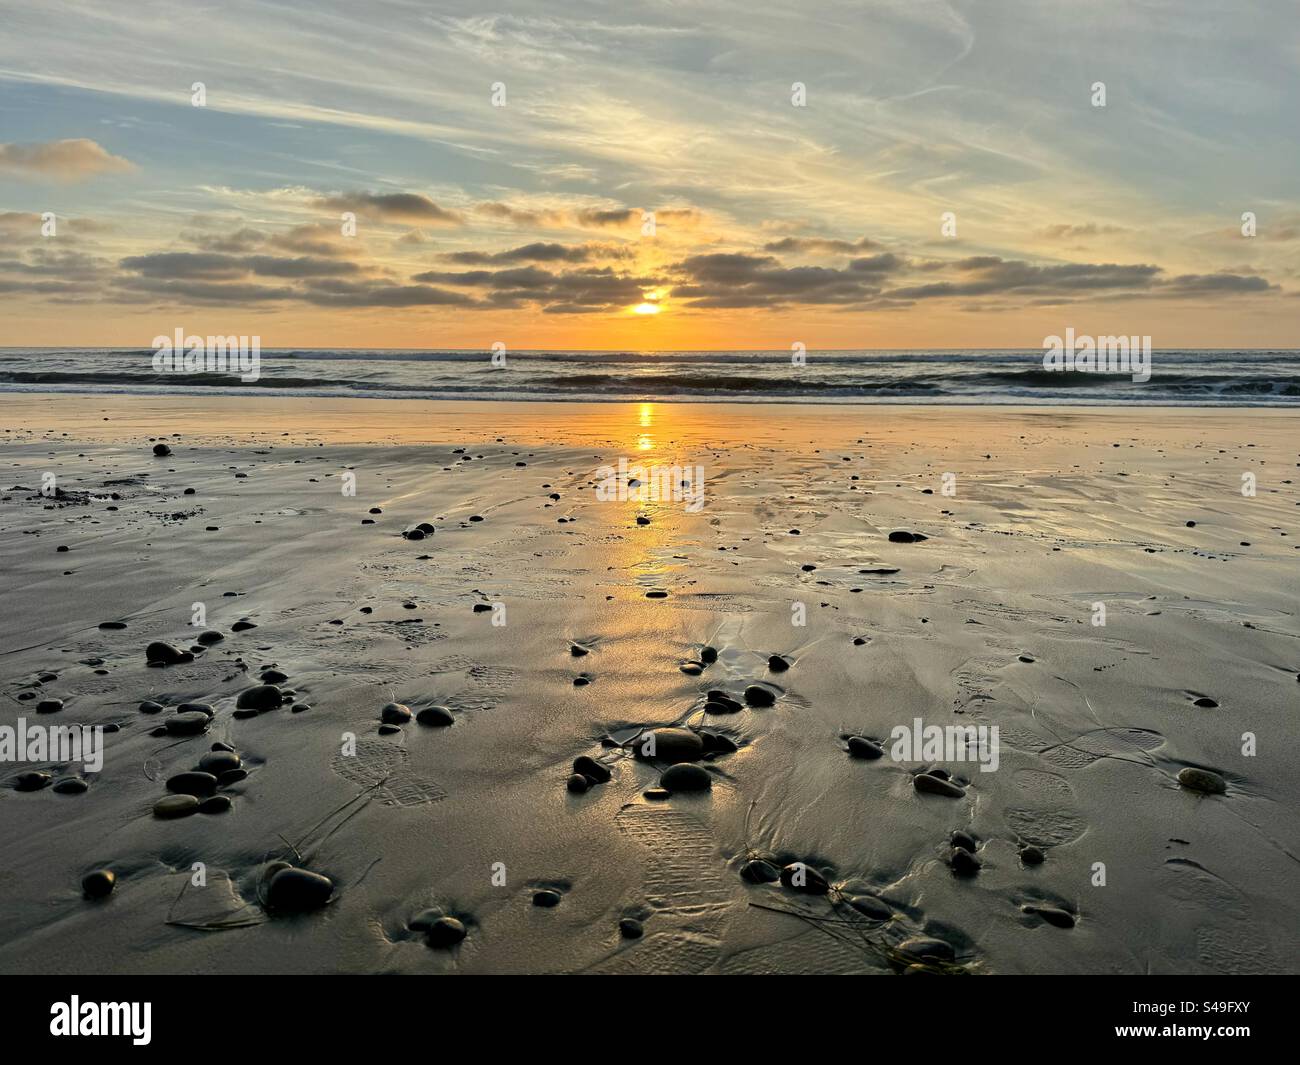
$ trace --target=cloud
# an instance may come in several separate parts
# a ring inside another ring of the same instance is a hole
[[[449,253],[446,257],[449,261],[463,265],[486,265],[525,262],[584,262],[597,258],[625,258],[631,251],[612,244],[589,243],[578,245],[568,245],[551,242],[537,242],[498,252],[465,251]]]
[[[318,199],[314,205],[320,208],[341,212],[350,212],[386,223],[405,223],[423,225],[461,225],[465,220],[460,213],[442,207],[426,196],[418,193],[387,193],[353,192]]]
[[[0,170],[27,178],[71,182],[85,180],[100,174],[129,172],[137,168],[129,160],[110,153],[93,140],[81,138],[29,144],[0,143]]]
[[[858,252],[872,250],[880,246],[865,236],[856,241],[814,237],[788,237],[767,243],[763,247],[764,251],[780,253],[837,254],[850,255]]]

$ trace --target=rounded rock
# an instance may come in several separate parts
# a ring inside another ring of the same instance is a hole
[[[283,703],[283,695],[280,689],[274,684],[262,684],[242,691],[237,699],[236,706],[240,709],[250,709],[260,711],[276,709]]]
[[[153,805],[153,813],[155,817],[162,819],[174,819],[188,816],[198,811],[200,803],[195,796],[184,794],[171,794],[160,799]]]
[[[214,774],[203,771],[193,771],[180,773],[169,778],[166,783],[167,790],[177,794],[188,795],[202,798],[214,794],[218,783],[217,778]]]
[[[431,923],[426,932],[426,944],[431,947],[444,949],[455,945],[466,939],[467,931],[465,925],[457,918],[445,915],[439,917]]]
[[[415,720],[421,725],[429,727],[447,727],[452,725],[455,719],[452,713],[448,708],[441,706],[430,706],[419,711]]]
[[[1178,783],[1188,789],[1203,794],[1226,794],[1226,782],[1223,777],[1212,771],[1196,767],[1187,766],[1180,771],[1177,776]]]
[[[403,704],[391,702],[384,705],[381,710],[380,718],[383,723],[397,725],[408,723],[412,716],[410,708]]]
[[[712,777],[706,770],[697,765],[689,763],[680,763],[672,766],[661,775],[659,783],[662,788],[672,793],[709,791],[712,787]]]
[[[104,898],[111,894],[116,884],[116,874],[107,868],[93,871],[82,878],[81,885],[84,896],[89,899],[95,899]]]
[[[271,878],[267,891],[267,904],[270,909],[281,912],[306,912],[320,908],[329,902],[333,894],[334,883],[323,875],[295,867],[290,866],[278,870]]]

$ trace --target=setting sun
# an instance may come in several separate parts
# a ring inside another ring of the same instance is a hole
[[[650,302],[643,302],[632,308],[633,312],[640,315],[655,315],[659,313],[661,309],[659,304]]]

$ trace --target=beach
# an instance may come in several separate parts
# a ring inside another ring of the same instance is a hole
[[[9,973],[385,972],[548,973],[1276,973],[1297,971],[1300,768],[1293,739],[1300,698],[1298,415],[1286,409],[537,402],[12,393],[0,395],[0,543],[5,571],[1,724],[107,725],[100,772],[65,763],[0,765],[0,970]],[[997,764],[893,756],[891,733],[920,725],[997,727]],[[245,775],[222,781],[212,813],[159,817],[169,778],[192,771],[220,743]],[[601,469],[698,471],[699,498],[600,498]],[[298,914],[267,904],[276,861],[328,877],[329,902]],[[658,789],[673,757],[646,757],[638,745],[656,728],[707,776],[707,790]],[[267,682],[292,693],[277,707],[238,706],[240,695]],[[465,930],[454,946],[432,944],[424,926],[442,915]],[[166,731],[185,703],[206,704],[200,732]],[[108,898],[85,899],[82,877],[108,869],[116,879]],[[154,641],[182,652],[173,665],[145,661]],[[810,881],[770,882],[762,874],[794,866]],[[36,771],[48,780],[21,791],[16,778]],[[604,769],[574,774],[584,756]]]

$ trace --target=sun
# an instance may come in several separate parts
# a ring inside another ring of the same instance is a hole
[[[633,313],[641,315],[655,315],[661,312],[661,308],[658,303],[648,302],[643,302],[632,308]]]

